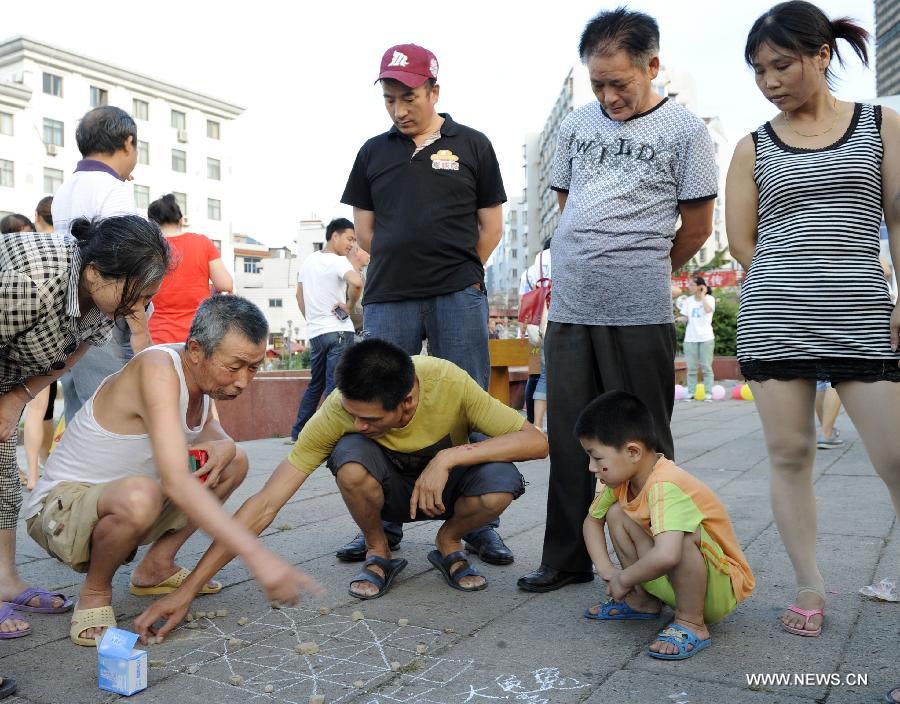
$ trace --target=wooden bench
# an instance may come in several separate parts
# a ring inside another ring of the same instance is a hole
[[[510,401],[510,367],[527,367],[529,362],[529,344],[527,339],[489,339],[490,367],[490,380],[488,390],[491,396],[508,405]]]

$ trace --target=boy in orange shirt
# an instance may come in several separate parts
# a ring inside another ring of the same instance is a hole
[[[607,600],[584,611],[587,618],[602,620],[642,620],[658,618],[664,603],[676,610],[673,622],[660,632],[647,653],[658,659],[678,660],[690,657],[711,644],[706,624],[721,620],[752,592],[755,582],[723,504],[708,486],[655,451],[657,446],[652,417],[643,402],[631,394],[615,390],[599,396],[584,409],[575,426],[575,433],[590,458],[589,469],[601,484],[584,523],[584,537],[594,565],[607,586]],[[603,527],[607,526],[621,569],[611,563]]]

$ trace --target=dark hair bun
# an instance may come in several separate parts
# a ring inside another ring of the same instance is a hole
[[[79,218],[74,220],[70,224],[70,234],[80,241],[84,242],[88,241],[92,233],[92,222],[85,218]]]

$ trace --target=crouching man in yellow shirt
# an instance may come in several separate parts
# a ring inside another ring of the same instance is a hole
[[[407,561],[392,558],[381,521],[444,520],[436,536],[436,549],[427,557],[451,587],[464,591],[484,590],[488,583],[467,560],[461,544],[462,535],[497,518],[524,490],[524,482],[513,462],[547,457],[547,438],[517,412],[491,397],[463,370],[444,359],[409,355],[385,340],[368,339],[346,350],[336,370],[337,388],[305,426],[288,458],[282,461],[264,487],[241,507],[235,517],[258,534],[267,527],[309,476],[324,461],[335,476],[343,498],[366,539],[367,557],[362,570],[350,583],[350,595],[365,599],[384,595]],[[234,556],[217,542],[213,544],[181,587],[146,610],[134,623],[138,633],[164,636],[184,618],[197,591]],[[167,622],[157,632],[151,627],[162,618]],[[484,434],[481,441],[469,442],[472,434]]]

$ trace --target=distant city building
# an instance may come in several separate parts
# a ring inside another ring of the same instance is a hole
[[[725,261],[730,262],[731,258],[727,251],[728,247],[725,219],[725,184],[728,166],[732,152],[730,143],[726,136],[721,121],[718,117],[702,117],[713,141],[715,152],[715,156],[718,168],[718,195],[715,202],[713,217],[713,230],[711,235],[690,262],[689,267],[694,268],[709,264],[718,252],[725,250],[724,255]]]
[[[299,228],[296,239],[296,251],[300,265],[311,254],[324,248],[326,242],[325,237],[326,225],[321,220],[314,218],[300,220]]]
[[[877,92],[878,96],[900,95],[900,0],[875,0],[876,74]]]
[[[269,343],[273,343],[275,334],[287,334],[289,324],[291,341],[306,345],[306,322],[300,312],[295,296],[297,277],[301,262],[288,248],[270,248],[246,234],[235,233],[232,238],[234,256],[235,292],[255,303],[266,314],[270,330]]]
[[[166,193],[175,193],[191,229],[209,236],[220,248],[227,266],[231,259],[231,154],[228,144],[231,122],[243,112],[242,107],[22,36],[0,42],[0,215],[17,211],[32,217],[37,202],[46,195],[52,195],[81,158],[74,138],[79,119],[93,106],[114,105],[130,113],[137,123],[139,161],[132,175],[135,200],[139,211],[145,214],[148,204]]]
[[[512,306],[516,304],[520,276],[528,264],[528,220],[527,205],[523,197],[509,201],[506,205],[506,210],[503,237],[494,254],[497,265],[492,267],[492,281],[489,285],[489,292],[504,294]]]

